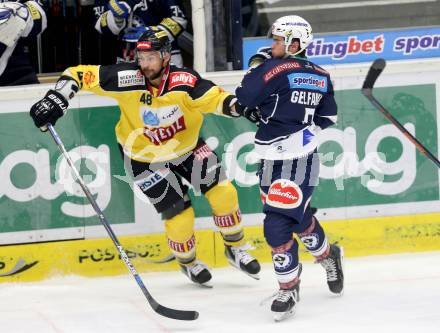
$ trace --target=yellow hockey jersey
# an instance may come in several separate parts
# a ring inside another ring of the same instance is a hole
[[[145,78],[137,65],[130,63],[105,66],[81,65],[66,69],[60,79],[72,78],[77,82],[80,89],[92,92],[99,95],[112,97],[117,100],[121,113],[120,118],[115,128],[117,140],[123,148],[125,154],[132,159],[143,162],[160,162],[174,159],[190,151],[196,146],[203,120],[203,113],[229,114],[229,105],[233,97],[210,81],[202,78],[196,71],[169,66],[166,69],[160,86],[156,90]]]

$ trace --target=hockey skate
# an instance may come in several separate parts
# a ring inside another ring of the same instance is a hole
[[[181,269],[182,273],[189,277],[190,280],[195,283],[205,287],[212,288],[212,285],[208,284],[212,277],[212,276],[207,266],[203,262],[196,260],[190,264],[180,264]]]
[[[342,295],[344,288],[343,262],[343,248],[335,244],[331,244],[329,254],[326,258],[317,261],[322,265],[326,271],[327,277],[327,283],[329,288],[331,292],[335,294]]]
[[[259,280],[260,278],[258,274],[261,268],[259,262],[254,257],[250,255],[247,251],[250,247],[248,244],[240,246],[231,246],[225,245],[225,255],[227,258],[229,263],[234,267],[242,271],[253,278]]]
[[[298,279],[298,283],[290,289],[281,289],[276,293],[273,296],[274,299],[271,306],[271,310],[274,316],[274,320],[278,322],[294,315],[296,311],[297,304],[301,298],[299,296],[300,282],[299,278],[302,270],[302,266],[303,265],[299,264]]]

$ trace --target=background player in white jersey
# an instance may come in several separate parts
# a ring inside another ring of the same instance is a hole
[[[19,2],[11,1],[4,1],[0,0],[0,86],[5,86],[29,84],[39,83],[34,69],[30,62],[28,46],[28,41],[37,36],[45,30],[47,25],[46,11],[47,1],[23,1]]]
[[[240,104],[247,107],[242,113],[259,120],[259,126],[255,138],[255,149],[262,158],[259,175],[261,192],[264,204],[264,233],[266,240],[272,249],[273,264],[280,288],[274,298],[271,308],[277,321],[294,313],[299,297],[301,266],[298,259],[298,243],[293,234],[297,235],[307,249],[326,270],[328,286],[332,292],[340,295],[343,291],[342,248],[334,244],[329,244],[322,227],[314,215],[310,205],[313,190],[318,183],[319,161],[316,136],[318,132],[335,123],[337,111],[330,75],[322,68],[307,60],[305,56],[305,49],[312,40],[312,30],[310,24],[300,16],[286,16],[275,21],[270,31],[273,41],[271,49],[262,50],[252,60],[251,68],[236,91],[236,95]]]

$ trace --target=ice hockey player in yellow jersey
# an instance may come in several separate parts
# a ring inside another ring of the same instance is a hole
[[[182,271],[195,283],[204,284],[212,278],[207,266],[196,257],[194,226],[195,216],[188,193],[188,187],[182,183],[183,178],[205,195],[212,209],[214,220],[223,237],[226,256],[230,264],[257,279],[260,268],[258,261],[247,252],[249,246],[245,243],[236,189],[227,179],[218,157],[199,136],[204,113],[232,116],[244,115],[244,109],[237,104],[235,96],[223,90],[210,81],[204,79],[195,71],[170,65],[170,43],[166,33],[150,26],[136,44],[137,63],[124,63],[106,66],[82,65],[66,69],[57,82],[55,88],[48,91],[45,97],[33,105],[30,112],[36,126],[44,130],[46,123],[54,124],[67,110],[68,102],[79,89],[116,99],[121,111],[120,118],[115,128],[116,136],[126,169],[132,175],[134,182],[149,199],[165,222],[166,235],[169,247],[181,266]]]

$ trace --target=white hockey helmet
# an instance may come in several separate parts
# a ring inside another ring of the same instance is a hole
[[[273,24],[268,34],[269,39],[273,35],[282,37],[284,38],[285,46],[286,53],[290,54],[295,55],[303,51],[311,42],[313,40],[312,29],[311,25],[304,19],[302,17],[295,15],[289,15],[277,19]],[[299,50],[294,54],[290,53],[288,50],[294,39],[298,39],[300,44]]]

